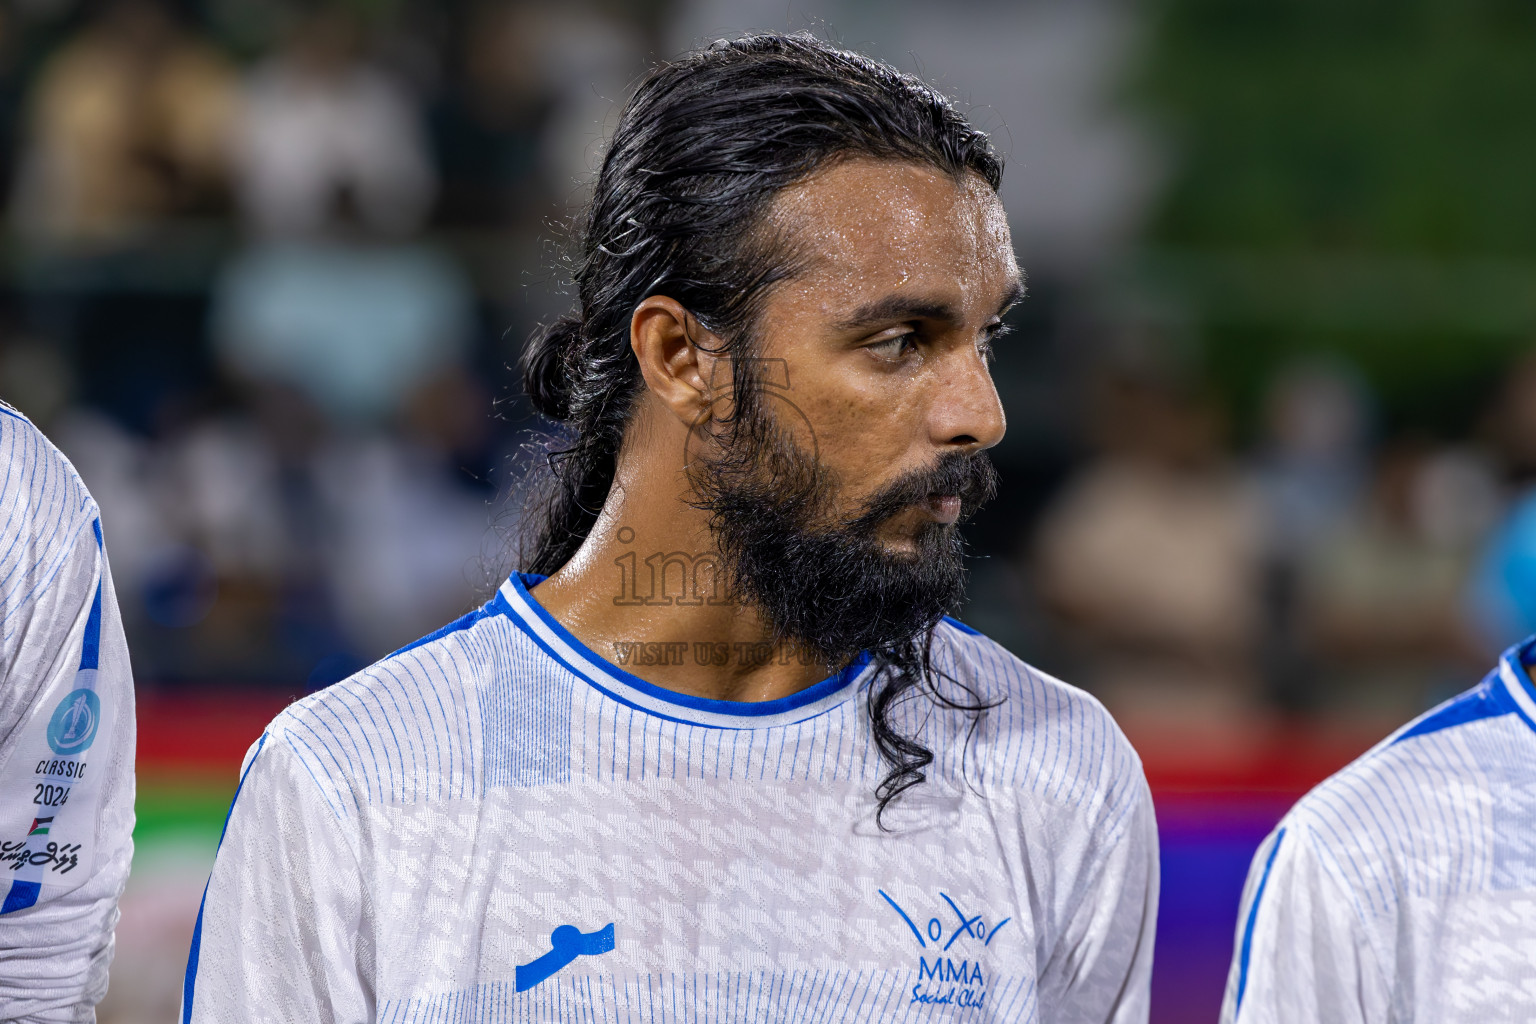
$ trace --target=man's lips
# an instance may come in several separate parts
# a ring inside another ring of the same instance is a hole
[[[931,494],[922,502],[922,506],[937,522],[953,524],[958,521],[961,510],[961,498],[956,495],[941,495]]]

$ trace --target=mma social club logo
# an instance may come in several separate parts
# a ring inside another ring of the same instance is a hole
[[[47,739],[54,753],[61,756],[75,755],[83,752],[90,747],[95,737],[100,720],[101,707],[99,698],[93,690],[77,689],[65,695],[53,712],[47,732]]]
[[[989,922],[982,914],[968,914],[947,894],[939,892],[942,903],[933,908],[937,913],[931,916],[918,912],[915,917],[883,889],[877,893],[900,917],[914,939],[919,950],[917,981],[910,991],[910,1004],[954,1006],[963,1009],[982,1009],[988,994],[988,977],[982,962],[982,954],[999,932],[1011,921],[1011,917]]]

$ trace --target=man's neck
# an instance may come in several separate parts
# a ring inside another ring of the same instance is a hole
[[[757,610],[728,598],[720,553],[712,540],[704,514],[665,494],[648,496],[616,489],[578,554],[532,591],[533,598],[572,634],[600,657],[651,683],[682,694],[714,700],[758,702],[790,696],[826,678],[836,670],[799,647],[773,644],[771,630]]]

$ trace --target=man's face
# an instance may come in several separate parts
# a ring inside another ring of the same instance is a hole
[[[1005,430],[1004,414],[987,366],[986,350],[1007,308],[1020,297],[1020,278],[1002,205],[987,183],[972,173],[958,181],[939,169],[917,164],[859,158],[836,162],[780,195],[769,214],[772,226],[807,262],[803,273],[773,291],[756,326],[758,357],[783,360],[788,378],[787,398],[805,416],[785,418],[784,425],[803,449],[814,445],[817,461],[840,481],[839,512],[848,514],[905,474],[933,468],[944,453],[975,453],[998,443]],[[877,535],[890,550],[912,550],[914,535],[925,522],[955,520],[954,502],[936,501],[904,510],[881,526]]]
[[[752,390],[725,451],[702,473],[700,490],[742,595],[761,607],[785,635],[837,657],[904,639],[933,624],[959,600],[964,576],[954,523],[990,495],[995,479],[982,451],[1001,440],[1005,420],[985,359],[1006,307],[1019,298],[1019,277],[1001,205],[987,183],[972,174],[961,180],[922,165],[854,158],[831,165],[779,197],[770,214],[771,226],[798,254],[804,271],[772,292],[754,329],[754,361],[736,381]]]

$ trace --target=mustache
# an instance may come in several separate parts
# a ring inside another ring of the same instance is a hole
[[[847,528],[856,532],[871,529],[933,495],[958,496],[961,501],[960,521],[966,520],[996,495],[999,481],[998,473],[985,452],[967,454],[955,453],[941,456],[935,466],[904,475],[865,501],[862,511],[847,523]]]

